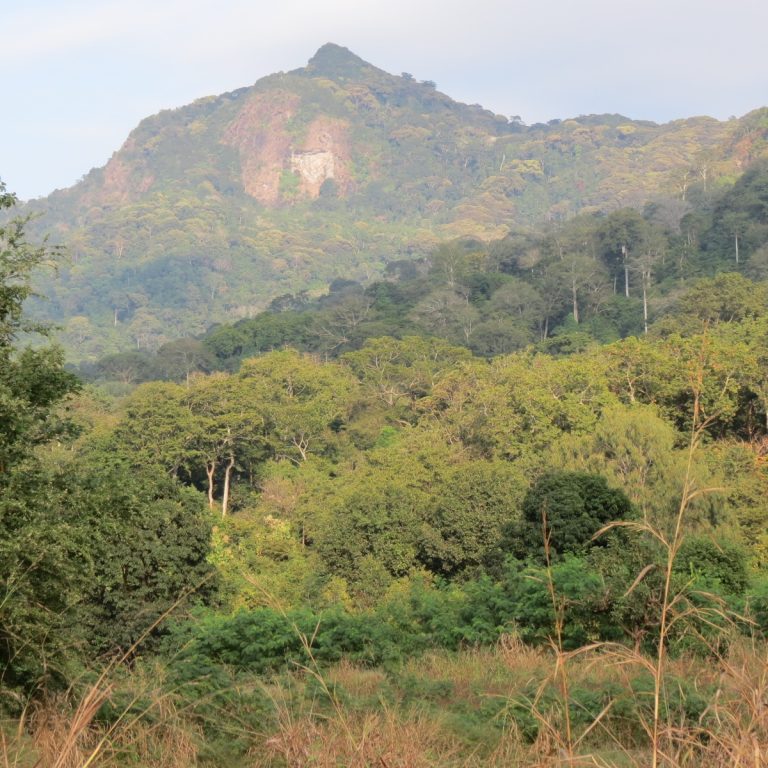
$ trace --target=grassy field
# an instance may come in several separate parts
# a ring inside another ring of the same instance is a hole
[[[662,683],[662,704],[655,751],[652,660],[617,648],[589,648],[568,654],[527,648],[510,636],[493,649],[426,654],[390,671],[342,663],[322,670],[308,666],[269,679],[243,678],[234,690],[190,697],[182,690],[168,691],[160,668],[138,669],[120,679],[98,681],[78,698],[62,695],[3,724],[3,767],[151,766],[161,768],[213,765],[258,768],[285,766],[414,768],[492,766],[647,766],[655,764],[669,766],[741,766],[755,768],[768,765],[768,647],[741,639],[719,658],[681,657],[668,661]]]

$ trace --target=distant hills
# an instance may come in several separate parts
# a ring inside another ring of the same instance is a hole
[[[45,214],[36,225],[68,248],[68,260],[55,279],[41,279],[39,290],[50,298],[34,307],[36,314],[64,325],[64,340],[84,358],[128,348],[153,349],[171,339],[202,332],[215,322],[253,316],[277,296],[305,291],[318,296],[337,277],[367,282],[381,275],[387,263],[421,257],[442,240],[468,235],[487,242],[512,230],[534,230],[583,212],[608,211],[673,200],[682,214],[690,200],[701,202],[731,184],[752,161],[768,155],[768,109],[726,122],[700,117],[659,125],[615,115],[585,116],[526,127],[521,121],[453,101],[430,83],[384,72],[336,44],[326,44],[302,68],[266,77],[250,86],[143,119],[105,167],[92,170],[76,185],[28,205]]]

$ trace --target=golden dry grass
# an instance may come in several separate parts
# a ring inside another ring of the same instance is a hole
[[[306,716],[295,720],[288,716],[280,717],[280,730],[264,742],[262,754],[254,758],[253,768],[266,768],[270,766],[333,768],[344,766],[351,768],[368,768],[375,765],[384,768],[429,768],[433,766],[452,766],[467,765],[462,744],[432,717],[416,714],[403,716],[383,707],[379,712],[355,713],[348,716],[342,728],[336,719],[325,720]]]
[[[126,765],[135,765],[144,768],[183,768],[196,765],[200,734],[199,728],[193,724],[178,710],[172,697],[162,691],[155,679],[137,673],[121,692],[130,702],[107,722],[99,719],[98,715],[103,706],[110,703],[116,688],[101,678],[78,695],[72,690],[28,703],[20,717],[0,724],[0,768],[115,768]]]
[[[645,722],[646,742],[640,745],[627,738],[624,724],[607,716],[597,720],[583,740],[584,725],[574,727],[570,752],[564,747],[562,708],[531,704],[539,721],[538,737],[527,742],[512,715],[502,707],[478,730],[470,731],[461,718],[482,717],[482,705],[489,700],[506,703],[520,700],[522,691],[548,680],[552,686],[558,652],[527,649],[511,637],[494,649],[469,650],[458,654],[436,652],[408,661],[398,677],[344,662],[324,671],[325,694],[310,670],[300,670],[268,686],[274,716],[259,733],[246,734],[250,752],[243,765],[252,768],[315,766],[319,768],[386,766],[402,768],[499,768],[503,766],[627,768],[645,768],[652,763],[651,723]],[[168,695],[149,690],[150,674],[139,687],[150,702],[108,726],[94,717],[104,699],[113,695],[113,688],[89,691],[78,700],[64,694],[27,708],[23,718],[0,727],[0,768],[68,768],[138,766],[149,768],[185,768],[197,765],[202,732]],[[745,639],[731,644],[727,657],[703,659],[690,656],[668,659],[667,674],[704,691],[714,691],[700,722],[681,722],[674,713],[662,724],[658,754],[660,764],[672,768],[768,768],[768,646]],[[605,648],[597,647],[567,656],[568,674],[573,690],[590,686],[597,690],[611,688],[631,697],[632,667]],[[406,697],[399,685],[409,679],[416,693]],[[429,684],[442,684],[439,697],[429,696]],[[644,712],[652,712],[646,698]]]

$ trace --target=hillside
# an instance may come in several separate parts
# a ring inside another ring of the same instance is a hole
[[[104,168],[92,170],[80,183],[29,206],[45,214],[37,225],[67,247],[69,258],[55,281],[41,281],[40,291],[50,298],[34,308],[37,315],[60,323],[77,338],[81,356],[93,357],[128,347],[153,349],[169,339],[204,331],[213,322],[253,316],[276,296],[305,290],[320,295],[336,277],[369,282],[390,262],[422,256],[441,239],[469,235],[484,241],[549,221],[564,221],[581,212],[609,211],[659,198],[707,198],[767,151],[768,113],[764,110],[725,123],[702,117],[660,125],[609,114],[531,125],[451,100],[431,83],[385,73],[335,44],[324,45],[304,68],[263,78],[253,85],[146,118]]]

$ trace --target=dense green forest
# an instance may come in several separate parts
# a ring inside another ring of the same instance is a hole
[[[684,211],[655,206],[574,217],[541,231],[513,234],[488,244],[471,237],[445,242],[419,260],[391,261],[388,278],[365,286],[341,279],[320,299],[294,293],[275,299],[267,313],[141,354],[108,356],[82,371],[103,384],[85,384],[70,372],[58,347],[20,341],[38,329],[23,313],[33,274],[53,254],[29,241],[27,218],[8,218],[0,230],[0,658],[3,751],[14,765],[636,765],[760,765],[768,734],[764,708],[768,622],[768,467],[768,282],[768,170],[756,162],[725,191]],[[15,199],[3,189],[0,204],[12,216]]]
[[[708,201],[700,200],[696,205],[648,204],[642,212],[627,207],[608,214],[586,214],[535,231],[515,232],[489,243],[466,237],[442,243],[423,258],[389,262],[384,279],[365,285],[348,279],[335,279],[326,294],[313,299],[306,291],[274,298],[266,311],[232,324],[216,324],[198,337],[168,341],[153,352],[141,348],[82,363],[77,370],[85,379],[113,381],[129,385],[155,379],[186,380],[194,371],[235,370],[242,359],[286,346],[333,360],[379,337],[430,337],[469,349],[474,355],[489,358],[530,347],[559,356],[632,335],[644,335],[658,321],[657,335],[678,324],[693,304],[690,291],[697,280],[729,271],[759,281],[768,276],[768,164],[757,162],[732,185]],[[86,336],[66,335],[78,358],[89,346]],[[711,287],[716,294],[727,289],[717,284]]]

